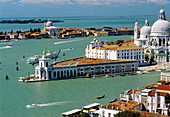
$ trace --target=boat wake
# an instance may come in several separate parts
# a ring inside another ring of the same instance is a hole
[[[65,51],[73,50],[73,48],[67,48],[69,49],[65,49],[61,50],[62,52]]]
[[[65,41],[58,42],[54,42],[54,44],[61,44],[73,42],[78,41],[82,41],[82,39],[78,40],[79,39],[75,40]]]
[[[0,43],[0,45],[6,45],[8,43]]]
[[[0,47],[0,49],[2,49],[13,48],[10,46],[3,46],[5,47]]]
[[[66,103],[70,103],[72,101],[64,101],[60,102],[56,102],[43,104],[36,104],[36,106],[31,107],[27,105],[26,108],[31,108],[42,107],[49,106],[58,105],[62,105]]]

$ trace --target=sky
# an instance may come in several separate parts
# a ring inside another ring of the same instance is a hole
[[[49,17],[80,16],[125,16],[144,15],[158,15],[158,13],[162,6],[164,8],[166,15],[170,15],[170,0],[0,0],[0,16],[1,18],[12,17]]]

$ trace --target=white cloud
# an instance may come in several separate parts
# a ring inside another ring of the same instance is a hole
[[[164,0],[147,0],[147,2],[150,2],[160,4],[166,4],[170,3],[170,1]]]
[[[20,0],[19,2],[23,4],[36,3],[53,3],[62,4],[69,3],[71,1],[69,0]]]
[[[38,3],[49,3],[64,4],[69,4],[69,5],[74,4],[85,5],[83,4],[92,5],[114,5],[112,6],[122,4],[127,5],[131,5],[135,3],[151,3],[162,4],[166,4],[170,3],[169,0],[19,0],[19,3],[24,4],[28,4],[33,3],[37,4]],[[13,1],[11,0],[0,0],[1,1]]]

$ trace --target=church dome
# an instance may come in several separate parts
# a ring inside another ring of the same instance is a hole
[[[53,24],[49,19],[47,23],[46,22],[46,27],[54,26],[53,25]]]
[[[164,20],[157,20],[153,25],[151,31],[151,35],[154,33],[158,33],[156,34],[161,33],[162,33],[170,35],[170,23],[168,21]]]
[[[151,29],[151,27],[149,26],[143,26],[141,29],[141,35],[146,35],[146,36],[150,35]]]

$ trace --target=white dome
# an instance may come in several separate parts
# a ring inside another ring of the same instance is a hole
[[[164,20],[157,20],[153,25],[151,31],[151,35],[156,34],[163,33],[165,35],[169,35],[170,37],[170,23],[168,21]]]
[[[49,19],[47,23],[46,22],[46,27],[54,26],[53,25],[53,24]]]
[[[149,26],[143,26],[141,29],[141,34],[139,35],[146,35],[146,36],[150,35],[151,29],[151,27]]]

